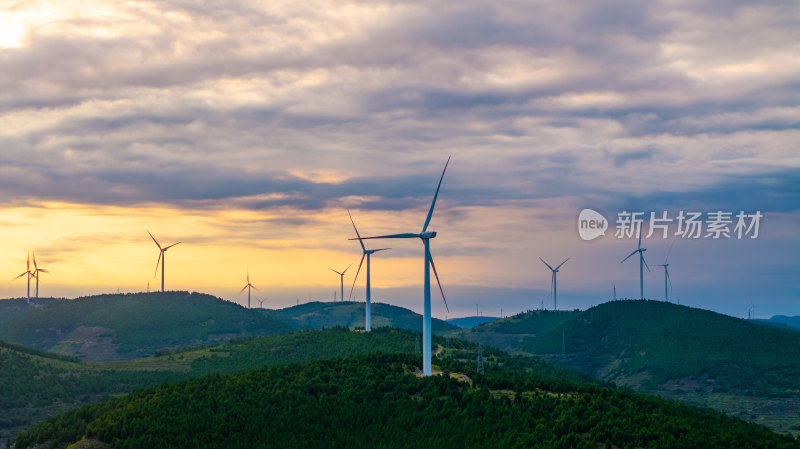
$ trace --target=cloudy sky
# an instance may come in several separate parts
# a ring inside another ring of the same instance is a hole
[[[297,1],[160,0],[128,1],[0,1],[0,218],[2,237],[0,297],[24,296],[25,280],[12,278],[24,270],[28,250],[49,273],[41,276],[41,295],[73,297],[111,291],[142,291],[159,285],[154,273],[158,252],[145,229],[165,244],[183,242],[167,253],[167,288],[202,291],[243,303],[246,271],[269,307],[281,307],[310,299],[332,299],[340,279],[327,269],[353,265],[345,278],[347,294],[361,254],[345,209],[350,208],[362,234],[419,232],[446,159],[452,155],[431,225],[439,234],[431,246],[453,317],[481,310],[487,316],[550,305],[550,272],[537,258],[556,264],[570,256],[558,275],[560,308],[583,308],[613,297],[638,297],[638,263],[620,260],[636,248],[635,237],[615,237],[616,221],[622,212],[644,212],[646,232],[651,211],[675,219],[680,212],[700,212],[703,228],[699,239],[677,235],[677,221],[643,241],[651,272],[645,271],[645,297],[664,299],[663,264],[670,247],[671,300],[736,315],[800,314],[800,9],[795,1],[554,1]],[[421,310],[422,246],[418,240],[373,243],[393,248],[373,258],[373,285],[377,299]],[[606,235],[586,242],[578,234],[578,213],[588,207],[611,221]],[[705,237],[710,212],[731,212],[730,237]],[[761,212],[758,235],[735,236],[736,214]],[[434,316],[445,317],[443,303],[434,296]],[[362,277],[353,295],[364,298]]]

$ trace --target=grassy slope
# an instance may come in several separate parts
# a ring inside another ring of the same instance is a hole
[[[324,327],[342,326],[353,328],[365,326],[365,303],[345,301],[346,302],[312,302],[279,310],[269,311],[277,316],[293,320],[299,329],[320,329]],[[382,303],[372,303],[371,311],[372,315],[372,327],[379,327],[389,326],[418,332],[422,332],[422,317],[410,310],[404,308]],[[442,320],[432,319],[433,333],[440,333],[458,328]]]
[[[56,302],[45,308],[35,309],[16,317],[0,327],[0,338],[42,350],[50,350],[91,360],[106,360],[147,356],[161,349],[202,344],[244,336],[277,334],[291,330],[291,325],[270,316],[245,309],[238,305],[203,294],[182,292],[103,295]]]
[[[58,299],[48,298],[31,299],[31,303],[29,305],[25,298],[0,299],[0,325],[9,321],[21,315],[37,308],[42,308],[50,305]]]
[[[422,378],[414,374],[420,359],[408,354],[375,354],[248,371],[230,376],[210,376],[135,392],[128,396],[70,412],[20,435],[17,442],[20,448],[50,442],[61,448],[86,436],[85,447],[159,447],[190,448],[243,447],[328,448],[332,447],[407,448],[624,448],[799,448],[798,441],[708,410],[702,410],[655,398],[601,387],[570,378],[530,359],[500,368],[490,368],[485,376],[474,376],[471,381],[462,375],[471,365],[447,358],[446,370],[457,375]]]
[[[800,351],[800,333],[756,324],[713,312],[656,301],[616,301],[600,305],[532,340],[524,347],[525,351],[541,355],[602,379],[635,388],[639,391],[655,393],[701,405],[711,406],[729,413],[760,421],[780,430],[800,430],[800,420],[796,417],[800,406]],[[567,357],[560,360],[563,333],[565,337]]]
[[[520,350],[531,339],[546,332],[579,315],[581,312],[571,311],[541,311],[537,310],[516,315],[476,326],[470,329],[463,329],[456,331],[447,332],[446,335],[457,337],[470,341],[496,347],[512,353]]]

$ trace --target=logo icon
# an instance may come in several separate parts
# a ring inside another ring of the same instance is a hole
[[[608,220],[601,214],[591,209],[584,209],[579,213],[578,224],[578,231],[581,238],[586,241],[592,240],[600,236],[604,236],[608,226]]]

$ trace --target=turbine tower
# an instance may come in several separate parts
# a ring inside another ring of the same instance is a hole
[[[648,272],[650,271],[649,266],[647,266],[645,259],[644,261],[643,253],[647,249],[641,247],[641,230],[639,234],[638,248],[620,262],[622,263],[629,258],[635,254],[639,252],[640,266],[640,296],[642,300],[644,300],[643,287],[643,268],[647,267]]]
[[[554,301],[554,310],[558,310],[557,307],[557,272],[559,271],[560,267],[564,265],[569,259],[569,258],[566,259],[560,264],[554,268],[540,257],[539,256],[540,261],[546,265],[552,272],[551,281],[551,295]]]
[[[26,303],[29,304],[30,302],[30,279],[35,276],[33,272],[31,272],[30,267],[30,252],[27,257],[27,265],[26,272],[21,273],[21,274],[11,280],[15,280],[23,276],[27,275],[27,296]]]
[[[668,262],[668,258],[674,245],[674,241],[669,250],[666,257],[664,263],[656,266],[661,266],[664,268],[665,280],[665,302],[669,302],[668,296],[668,292],[669,288],[672,288],[671,279],[668,272],[668,268],[669,264]],[[37,283],[38,285],[38,278]],[[35,257],[34,260],[35,263]]]
[[[248,304],[247,308],[250,309],[251,307],[251,289],[256,289],[257,291],[257,288],[250,283],[249,276],[249,269],[247,272],[247,282],[245,286],[240,290],[239,294],[241,294],[246,288],[248,291]]]
[[[332,271],[336,273],[340,276],[340,301],[343,301],[343,277],[352,264],[351,264],[341,272],[335,270],[331,268],[328,268]],[[334,302],[335,300],[335,294],[334,292]]]
[[[362,257],[354,279],[353,285],[351,288],[350,297],[352,297],[354,287],[363,262],[365,257],[367,262],[366,269],[366,291],[365,322],[365,331],[369,332],[371,329],[371,288],[370,265],[370,256],[376,252],[391,249],[389,248],[384,248],[369,250],[366,249],[350,213],[348,208],[348,214],[357,236],[357,238],[362,248]]]
[[[418,238],[422,240],[424,247],[424,302],[423,325],[423,376],[429,376],[432,374],[431,365],[431,336],[432,332],[431,321],[430,269],[432,268],[443,299],[448,312],[449,310],[430,250],[430,239],[435,238],[437,234],[435,231],[426,231],[431,220],[434,210],[435,204],[447,166],[449,163],[450,158],[448,158],[439,182],[429,210],[421,232],[419,233],[407,233],[387,235],[364,238],[368,239],[401,238]]]
[[[164,292],[165,266],[165,253],[168,249],[181,243],[182,242],[178,242],[173,244],[162,248],[159,243],[148,230],[148,233],[152,239],[159,249],[160,252],[157,261],[157,265],[154,274],[154,278],[158,271],[159,264],[160,262],[162,270],[161,283],[161,292]]]
[[[50,272],[45,269],[41,268],[38,267],[35,256],[35,251],[33,254],[33,261],[35,269],[32,273],[35,278],[36,278],[36,283],[35,296],[38,300],[39,294],[39,273],[48,273]]]

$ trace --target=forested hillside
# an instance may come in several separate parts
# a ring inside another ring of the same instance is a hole
[[[183,292],[101,295],[54,302],[47,307],[38,308],[19,315],[0,326],[0,339],[41,350],[76,356],[84,360],[93,361],[112,360],[147,356],[164,349],[226,341],[233,338],[284,333],[293,329],[291,325],[274,317],[243,308],[239,305],[203,294]]]
[[[46,444],[61,447],[83,440],[82,447],[134,448],[138,447],[205,448],[233,447],[294,448],[514,448],[702,448],[706,449],[799,448],[800,444],[794,438],[711,411],[564,378],[518,360],[517,366],[490,367],[486,374],[464,377],[470,366],[451,358],[441,362],[446,375],[422,378],[415,374],[420,361],[416,355],[388,354],[361,356],[260,369],[233,375],[214,375],[134,392],[130,395],[69,412],[19,435],[16,444],[22,449]]]

